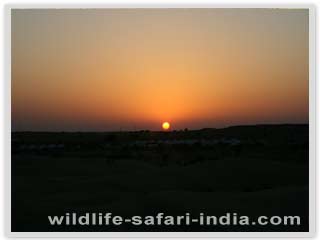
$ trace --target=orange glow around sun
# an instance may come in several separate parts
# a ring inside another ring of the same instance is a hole
[[[188,128],[192,129],[215,128],[237,125],[247,125],[259,123],[307,123],[309,119],[309,84],[308,39],[309,20],[308,9],[196,9],[111,9],[15,9],[12,13],[12,125],[13,131],[120,131],[148,130],[166,132]],[[71,39],[79,39],[76,44],[70,44]],[[262,34],[262,27],[268,29],[268,33]],[[90,27],[81,23],[90,21]],[[29,44],[37,42],[37,48]],[[127,35],[135,36],[128,40]],[[61,22],[65,23],[62,29]]]
[[[162,125],[163,130],[169,130],[170,128],[170,123],[168,122],[164,122]]]

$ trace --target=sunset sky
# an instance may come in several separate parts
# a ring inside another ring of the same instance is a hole
[[[286,9],[101,9],[61,10],[21,9],[12,11],[12,131],[92,131],[137,130],[144,129],[159,130],[163,121],[169,121],[173,129],[197,129],[207,127],[221,127],[233,125],[270,123],[308,123],[308,10]]]

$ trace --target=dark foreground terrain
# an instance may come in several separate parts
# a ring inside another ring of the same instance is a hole
[[[198,231],[308,231],[308,125],[260,125],[231,127],[223,129],[207,129],[192,131],[153,132],[149,131],[101,133],[51,133],[17,132],[12,133],[12,231]],[[196,216],[200,213],[219,216],[227,212],[256,217],[260,215],[271,216],[296,215],[302,217],[300,226],[269,225],[263,226],[200,226],[196,224],[189,226],[135,226],[128,224],[117,226],[50,226],[47,215],[64,215],[71,212],[79,213],[93,212],[100,213],[111,212],[115,215],[127,216],[140,215],[154,215],[159,212],[171,215],[183,215],[187,212]]]

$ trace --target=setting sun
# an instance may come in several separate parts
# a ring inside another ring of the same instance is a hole
[[[57,10],[41,9],[14,9],[12,16],[12,130],[17,131],[119,131],[137,131],[142,130],[159,131],[169,131],[185,129],[219,128],[234,125],[247,125],[259,123],[308,123],[308,81],[309,73],[308,48],[308,37],[309,21],[307,9],[211,9],[61,9]],[[69,44],[75,39],[79,39],[76,44]],[[83,25],[89,18],[91,24]],[[32,88],[35,84],[39,89]],[[129,41],[127,36],[133,36]],[[290,86],[289,92],[286,86]]]
[[[170,125],[169,122],[164,122],[162,125],[163,130],[169,130],[170,129]]]

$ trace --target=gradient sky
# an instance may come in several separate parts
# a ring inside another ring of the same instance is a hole
[[[222,127],[231,125],[269,123],[308,123],[308,10],[302,9],[125,9],[99,9],[65,10],[18,9],[12,11],[12,130],[17,131],[21,130],[38,131],[103,131],[118,130],[161,129],[162,121],[169,121],[173,129],[215,127]]]

